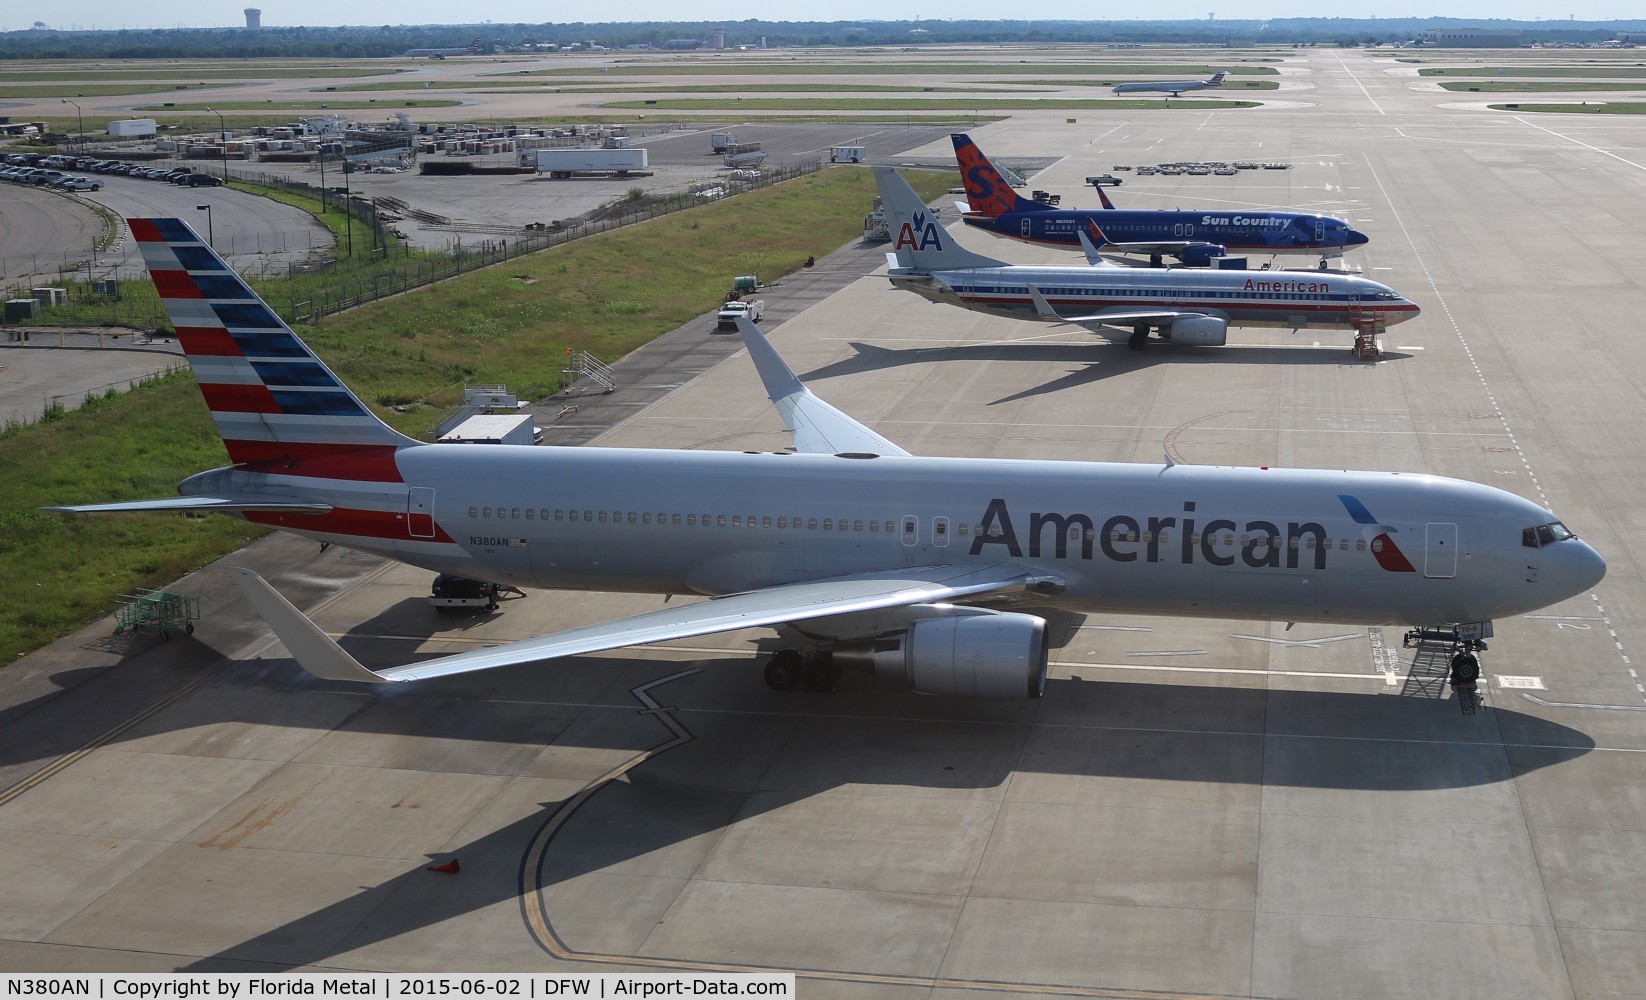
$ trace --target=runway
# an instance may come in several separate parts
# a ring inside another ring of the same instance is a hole
[[[10,850],[0,963],[7,970],[797,970],[803,997],[1117,996],[1618,998],[1646,995],[1646,697],[1634,661],[1646,647],[1640,574],[1646,349],[1630,328],[1646,299],[1634,251],[1646,214],[1646,121],[1502,114],[1451,108],[1387,54],[1288,50],[1289,106],[1240,111],[1021,115],[971,134],[992,157],[1056,160],[1030,181],[1076,205],[1096,204],[1082,178],[1120,164],[1196,159],[1288,161],[1293,169],[1216,177],[1133,177],[1110,194],[1120,206],[1309,207],[1341,215],[1373,238],[1349,263],[1422,305],[1423,316],[1388,333],[1379,362],[1354,361],[1345,334],[1235,329],[1226,348],[1108,345],[1075,328],[982,317],[895,291],[858,247],[841,256],[864,275],[786,306],[782,287],[768,293],[771,341],[814,392],[915,454],[1395,470],[1472,478],[1543,502],[1609,560],[1597,592],[1495,627],[1480,715],[1459,714],[1438,647],[1403,645],[1401,629],[1094,615],[1055,661],[1039,703],[975,703],[916,696],[853,674],[835,694],[771,692],[760,681],[762,632],[699,639],[369,692],[304,676],[226,585],[226,565],[252,565],[367,664],[398,663],[658,608],[663,598],[541,591],[469,622],[435,617],[423,602],[429,574],[288,538],[268,538],[171,588],[201,595],[205,622],[193,639],[110,644],[106,622],[9,667],[0,678],[0,825]],[[735,351],[574,435],[597,445],[776,450],[788,443],[747,358]],[[966,230],[964,245],[1022,263],[1073,259]],[[897,160],[943,162],[941,137]],[[423,870],[456,857],[459,875]]]

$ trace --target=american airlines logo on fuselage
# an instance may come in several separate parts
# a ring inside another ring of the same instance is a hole
[[[1323,281],[1287,280],[1256,280],[1248,278],[1242,289],[1246,291],[1271,292],[1330,293],[1330,283]]]
[[[1092,560],[1099,554],[1113,562],[1176,562],[1189,566],[1198,561],[1215,566],[1232,566],[1238,561],[1251,568],[1325,569],[1327,529],[1317,522],[1284,522],[1254,519],[1240,523],[1228,518],[1214,518],[1197,525],[1195,500],[1183,502],[1183,517],[1115,514],[1098,523],[1097,517],[1082,513],[1030,512],[1027,524],[1027,557],[1039,559],[1050,542],[1052,558]],[[1011,557],[1022,558],[1025,553],[1017,525],[1004,499],[991,499],[982,517],[969,554],[979,556],[989,545],[1003,545]],[[1312,567],[1299,567],[1304,553],[1308,552]],[[1177,530],[1175,539],[1168,529]]]
[[[921,251],[931,248],[940,251],[944,249],[941,237],[941,230],[934,220],[929,220],[924,212],[914,214],[912,221],[903,223],[900,227],[894,246],[894,251],[907,249]]]

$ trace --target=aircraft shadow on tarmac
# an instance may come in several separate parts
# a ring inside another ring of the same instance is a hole
[[[1133,351],[1124,343],[1097,341],[1086,343],[1005,343],[895,349],[850,341],[857,355],[801,374],[801,380],[807,382],[904,366],[944,362],[999,362],[1078,363],[1085,366],[1044,384],[994,400],[990,406],[1063,391],[1162,364],[1314,365],[1372,367],[1351,357],[1346,342],[1342,350],[1237,345],[1218,348],[1181,348],[1152,340],[1144,350]],[[1391,361],[1411,358],[1409,354],[1384,350],[1379,360]]]
[[[449,844],[429,861],[462,860],[459,877],[424,872],[427,861],[411,862],[405,872],[201,959],[182,971],[219,970],[244,962],[300,967],[355,952],[505,903],[541,907],[550,925],[572,897],[589,898],[573,881],[691,845],[687,842],[816,797],[868,784],[941,790],[996,789],[1006,782],[1074,778],[1186,784],[1182,788],[1285,787],[1328,790],[1421,791],[1482,787],[1583,756],[1595,743],[1576,730],[1499,706],[1464,720],[1450,700],[1345,691],[1278,691],[1244,680],[1203,686],[1103,680],[1054,679],[1040,703],[973,702],[916,696],[880,678],[850,674],[836,693],[772,692],[760,682],[760,659],[737,655],[691,661],[584,657],[385,689],[340,721],[309,724],[358,735],[424,739],[448,748],[430,755],[538,754],[547,746],[641,754],[671,740],[663,720],[643,711],[632,690],[693,665],[702,670],[656,688],[656,696],[692,739],[655,756],[581,801],[539,855],[531,851],[564,802],[539,802],[541,809],[466,843]],[[282,657],[226,667],[214,683],[262,700],[220,692],[221,719],[195,708],[180,713],[179,729],[238,722],[303,726],[305,719],[280,707],[288,692],[361,692],[359,687],[315,680]],[[575,922],[555,932],[574,951],[593,939]],[[519,738],[532,718],[544,718],[545,736],[526,747]],[[162,713],[129,738],[166,732]],[[525,923],[516,923],[522,949],[533,946]],[[231,705],[263,705],[249,717]],[[348,644],[364,654],[364,638]]]

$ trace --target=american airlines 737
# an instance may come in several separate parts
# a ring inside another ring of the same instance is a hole
[[[793,439],[795,453],[429,444],[405,437],[381,422],[183,221],[135,218],[129,222],[233,464],[185,479],[176,498],[53,508],[72,512],[214,511],[444,573],[531,587],[707,596],[705,601],[403,665],[364,665],[248,568],[230,572],[298,664],[324,679],[398,683],[750,627],[777,627],[787,642],[764,666],[769,685],[830,687],[845,666],[887,675],[927,694],[1027,699],[1044,692],[1049,648],[1064,642],[1087,612],[1223,616],[1367,624],[1472,622],[1528,612],[1585,592],[1605,574],[1601,557],[1537,504],[1496,488],[1432,475],[916,457],[811,394],[750,322],[739,323],[747,351]]]
[[[1384,284],[1351,275],[1324,272],[1215,269],[1167,269],[1123,267],[1104,260],[1083,233],[1080,237],[1092,267],[1013,265],[961,248],[895,168],[875,167],[876,180],[893,237],[893,251],[887,254],[891,283],[931,299],[994,315],[1075,323],[1102,335],[1129,328],[1129,346],[1142,348],[1152,328],[1172,343],[1190,346],[1223,346],[1230,326],[1354,329],[1363,337],[1418,315],[1420,308]]]

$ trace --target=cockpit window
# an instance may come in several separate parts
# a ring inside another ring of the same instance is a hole
[[[1561,522],[1556,521],[1523,529],[1523,547],[1538,548],[1575,537]]]

